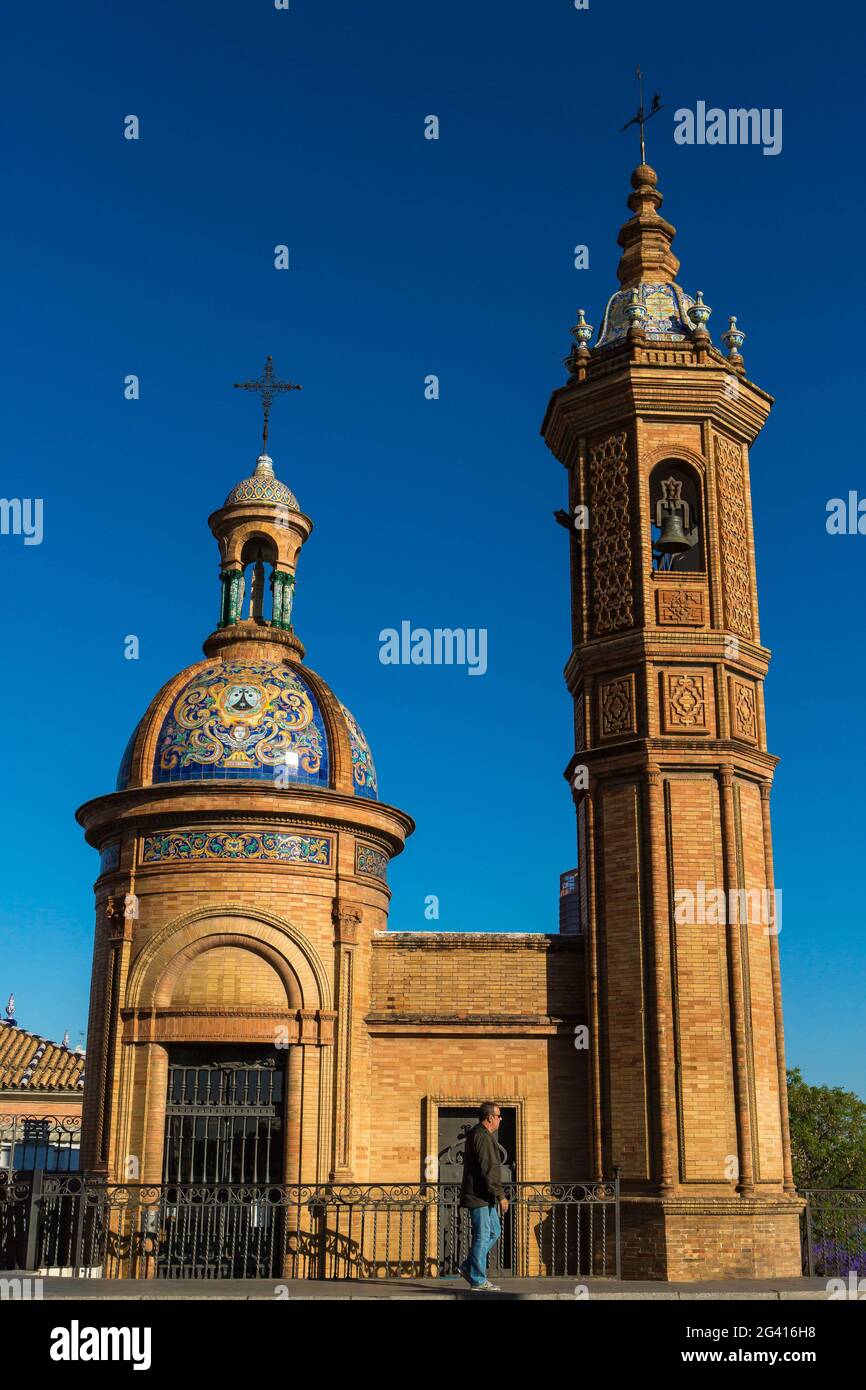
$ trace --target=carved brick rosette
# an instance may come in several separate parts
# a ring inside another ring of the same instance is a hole
[[[636,732],[635,709],[635,690],[633,673],[613,680],[601,683],[599,687],[599,722],[601,738],[606,738]]]
[[[590,476],[591,496],[590,529],[592,554],[593,622],[595,635],[601,635],[629,628],[634,625],[634,611],[628,465],[626,432],[622,430],[590,448]]]
[[[690,672],[665,672],[663,678],[663,712],[665,728],[668,732],[706,733],[710,731],[706,673]]]
[[[725,624],[730,630],[746,638],[753,638],[753,627],[747,525],[742,453],[741,446],[723,436],[716,436],[716,456],[721,547],[723,567]]]
[[[669,588],[660,588],[657,592],[657,608],[658,622],[660,626],[703,626],[705,622],[705,591],[701,589]]]
[[[729,677],[731,724],[733,737],[752,743],[758,743],[757,694],[754,683],[741,680],[735,677]]]

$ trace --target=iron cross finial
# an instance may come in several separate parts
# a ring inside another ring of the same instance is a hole
[[[235,388],[256,392],[261,398],[263,410],[263,454],[267,454],[267,445],[269,429],[269,418],[271,406],[276,395],[283,392],[302,389],[300,385],[279,381],[274,374],[272,356],[268,355],[261,379],[234,384]]]
[[[662,108],[660,94],[654,94],[650,111],[646,113],[644,108],[643,87],[643,75],[639,64],[636,71],[639,85],[639,107],[637,113],[620,129],[624,130],[637,123],[640,129],[640,146],[641,164],[646,164],[646,155],[644,129],[646,122]]]

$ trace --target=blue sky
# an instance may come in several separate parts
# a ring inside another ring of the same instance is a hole
[[[566,541],[550,514],[564,499],[564,473],[537,434],[579,306],[596,326],[612,289],[637,139],[619,128],[636,107],[636,61],[666,104],[647,131],[687,290],[703,289],[716,339],[733,312],[746,332],[746,370],[778,403],[751,457],[763,639],[775,652],[766,691],[770,748],[781,757],[773,808],[789,1062],[814,1081],[866,1089],[860,1026],[864,992],[862,861],[864,783],[862,589],[866,537],[826,534],[826,501],[866,487],[861,441],[863,289],[855,242],[862,224],[863,184],[854,145],[862,125],[862,17],[852,8],[590,2],[405,4],[295,1],[282,13],[268,1],[70,5],[50,2],[6,14],[4,206],[3,495],[44,498],[44,543],[0,536],[6,655],[0,993],[15,989],[22,1024],[55,1037],[86,1028],[95,860],[72,816],[80,802],[111,789],[126,736],[163,680],[197,658],[218,611],[217,553],[205,519],[253,464],[259,437],[255,401],[232,390],[272,353],[279,371],[305,388],[275,406],[270,453],[317,528],[301,559],[295,620],[309,657],[361,722],[375,751],[383,797],[414,815],[419,829],[391,873],[393,927],[424,928],[424,897],[439,895],[442,929],[556,930],[558,874],[575,862],[574,816],[562,771],[570,752],[571,710],[561,674],[570,641]],[[380,665],[377,633],[406,619],[418,626],[487,628],[489,672]],[[783,109],[783,151],[675,144],[674,110],[698,103]],[[274,271],[273,247],[290,246],[291,270]],[[126,374],[140,375],[141,400],[123,400]],[[139,115],[141,139],[123,140],[123,117]],[[573,269],[574,244],[590,246],[590,269]],[[424,400],[426,374],[440,376],[441,399]],[[426,115],[440,117],[440,140],[422,138]],[[123,659],[128,633],[140,636],[140,660]]]

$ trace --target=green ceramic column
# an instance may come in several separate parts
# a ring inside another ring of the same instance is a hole
[[[232,571],[230,575],[229,594],[229,607],[227,619],[227,625],[232,625],[238,622],[240,614],[241,601],[241,588],[243,581],[243,571]]]
[[[283,602],[283,575],[274,568],[271,577],[271,588],[273,599],[271,625],[279,628],[281,624],[281,617]]]
[[[283,582],[281,617],[281,626],[284,630],[291,631],[291,616],[294,593],[295,576],[287,573],[282,576]]]
[[[221,591],[220,606],[220,613],[218,627],[223,628],[228,624],[229,620],[231,587],[232,571],[226,570],[220,570]]]

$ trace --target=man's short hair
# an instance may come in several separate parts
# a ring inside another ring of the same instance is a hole
[[[480,1105],[478,1114],[479,1120],[483,1122],[492,1118],[497,1107],[497,1103],[490,1101],[485,1101]]]

